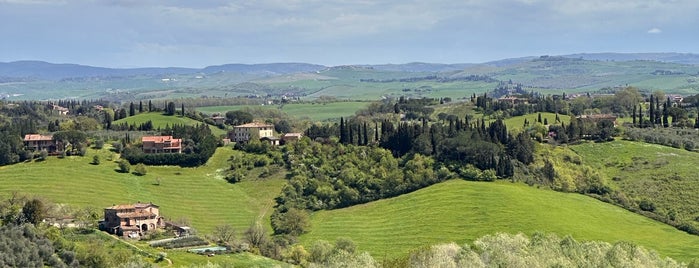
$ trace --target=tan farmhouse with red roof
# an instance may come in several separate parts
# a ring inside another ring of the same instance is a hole
[[[171,136],[143,136],[142,139],[142,146],[143,152],[148,154],[161,153],[182,153],[182,139],[176,139]]]
[[[100,223],[100,227],[105,231],[125,237],[134,238],[138,238],[148,232],[164,226],[164,223],[159,211],[159,206],[149,203],[139,203],[133,204],[127,204],[115,205],[104,209],[104,221]]]

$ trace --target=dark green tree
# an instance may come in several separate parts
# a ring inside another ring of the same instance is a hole
[[[247,112],[240,110],[236,110],[234,111],[230,111],[226,112],[225,116],[226,118],[226,123],[230,124],[231,125],[240,125],[250,123],[253,121],[253,115],[248,112]]]
[[[166,108],[165,114],[170,116],[175,115],[176,111],[174,110],[176,110],[174,102],[168,102]]]
[[[45,207],[42,201],[38,199],[34,199],[27,201],[24,205],[22,209],[22,215],[24,221],[35,225],[39,223],[44,219],[45,215]]]
[[[134,116],[135,114],[135,107],[133,103],[134,102],[130,102],[129,109],[129,116]]]

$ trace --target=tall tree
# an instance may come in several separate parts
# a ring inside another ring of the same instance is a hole
[[[636,127],[637,125],[637,107],[638,106],[634,105],[632,115],[632,126]]]
[[[148,102],[148,111],[151,112],[152,112],[152,102],[150,99]]]
[[[368,135],[367,124],[368,123],[364,122],[363,127],[363,145],[368,145]]]
[[[176,110],[174,102],[168,102],[166,108],[166,115],[175,115]]]
[[[341,117],[340,124],[340,143],[346,144],[348,140],[347,133],[346,125],[343,117]]]
[[[130,102],[129,109],[129,116],[134,116],[135,114],[135,107],[133,103],[134,102]]]
[[[143,108],[143,104],[142,101],[139,101],[139,113],[143,113],[144,112]]]
[[[184,118],[185,114],[185,110],[184,103],[182,103],[181,106],[181,116],[183,116]]]
[[[650,107],[649,111],[650,121],[651,125],[655,124],[655,117],[654,100],[654,96],[652,95],[651,94],[649,104],[650,102]]]

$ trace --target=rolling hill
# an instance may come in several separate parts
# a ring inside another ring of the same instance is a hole
[[[189,68],[153,68],[119,69],[29,61],[0,63],[0,95],[10,99],[102,98],[112,100],[155,99],[189,97],[216,97],[257,95],[264,96],[291,96],[312,99],[322,96],[334,96],[341,99],[374,100],[385,96],[442,97],[458,98],[494,89],[498,81],[510,81],[523,84],[528,90],[543,92],[547,94],[559,92],[587,92],[618,86],[631,85],[646,91],[661,90],[667,93],[692,94],[699,92],[699,56],[693,54],[671,53],[640,53],[634,54],[599,53],[556,56],[527,57],[474,64],[409,63],[399,64],[336,66],[332,67],[302,63],[228,64],[197,69]],[[485,76],[491,80],[460,80],[474,75]],[[440,80],[426,77],[448,78]]]
[[[561,235],[571,235],[577,240],[629,241],[657,251],[662,255],[685,261],[699,257],[699,237],[690,235],[663,224],[606,203],[578,194],[569,194],[533,188],[525,185],[506,182],[489,183],[452,180],[394,198],[336,210],[315,212],[312,218],[312,230],[301,237],[302,243],[307,246],[319,239],[333,241],[339,237],[348,237],[357,243],[360,251],[368,251],[377,259],[398,257],[423,246],[454,241],[458,243],[469,242],[484,235],[502,232],[531,234],[537,231],[552,232]]]

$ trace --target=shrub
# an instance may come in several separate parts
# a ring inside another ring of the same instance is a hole
[[[104,141],[100,139],[99,139],[94,142],[94,148],[97,149],[102,149],[104,146]]]
[[[134,174],[140,176],[146,175],[147,171],[146,166],[144,164],[140,163],[136,165],[134,169]]]
[[[119,172],[123,173],[127,173],[130,172],[131,166],[129,162],[125,160],[121,160],[117,162],[118,166],[118,168]]]
[[[639,204],[639,208],[644,211],[648,211],[651,212],[655,211],[656,208],[653,202],[643,199],[645,200],[640,201]]]
[[[100,163],[100,157],[98,155],[94,155],[96,156],[93,156],[93,161],[90,163],[94,165],[99,165]]]

